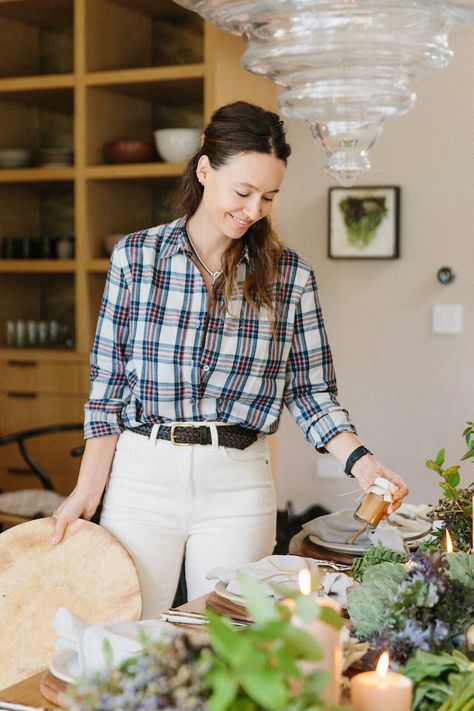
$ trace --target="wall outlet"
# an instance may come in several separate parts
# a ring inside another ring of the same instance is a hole
[[[316,474],[319,478],[328,479],[335,479],[346,478],[343,468],[334,458],[326,454],[318,455],[316,463]]]

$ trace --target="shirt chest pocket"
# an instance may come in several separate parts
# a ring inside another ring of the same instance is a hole
[[[253,360],[268,360],[273,337],[272,330],[272,324],[266,311],[262,309],[258,315],[243,298],[233,298],[230,303],[223,321],[222,343],[221,352],[227,355],[236,355],[239,359],[239,367],[250,366]]]

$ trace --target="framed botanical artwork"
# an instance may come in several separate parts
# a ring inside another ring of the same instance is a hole
[[[352,188],[334,187],[329,189],[328,244],[328,257],[340,259],[393,259],[399,257],[399,218],[400,188],[396,186],[361,186]]]

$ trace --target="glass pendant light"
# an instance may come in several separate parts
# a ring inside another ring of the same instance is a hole
[[[282,88],[277,102],[283,115],[307,122],[315,139],[326,153],[326,172],[344,186],[352,186],[359,176],[370,168],[368,152],[381,132],[385,118],[406,113],[416,100],[410,85],[429,71],[445,67],[453,56],[448,44],[448,34],[456,22],[474,21],[474,0],[256,0],[175,0],[181,5],[200,14],[208,21],[229,32],[242,36],[248,45],[241,61],[244,67],[254,73],[267,76]]]

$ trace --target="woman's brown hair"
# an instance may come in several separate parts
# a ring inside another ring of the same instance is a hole
[[[239,101],[222,107],[215,111],[204,133],[201,147],[187,164],[181,179],[179,194],[179,208],[188,218],[195,213],[202,199],[203,188],[196,175],[197,165],[201,156],[206,155],[214,169],[224,166],[232,157],[245,152],[254,152],[274,155],[286,164],[292,149],[286,141],[284,123],[277,114],[247,102]],[[216,292],[223,292],[227,308],[236,284],[237,266],[246,247],[251,267],[243,284],[243,296],[257,312],[262,306],[268,308],[274,319],[276,315],[270,287],[275,282],[278,271],[278,264],[284,248],[282,241],[273,229],[269,217],[264,217],[252,225],[241,239],[233,241],[223,255],[223,273],[216,283]]]

